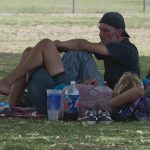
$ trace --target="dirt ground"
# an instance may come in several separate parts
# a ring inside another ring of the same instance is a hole
[[[17,53],[22,53],[22,52],[26,47],[31,46],[31,47],[35,45],[38,41],[44,38],[48,38],[53,40],[57,39],[61,40],[65,40],[73,38],[85,38],[89,40],[94,42],[98,42],[99,40],[99,35],[98,37],[99,32],[97,26],[90,27],[84,26],[74,25],[76,26],[71,26],[63,25],[62,27],[58,26],[36,25],[38,26],[25,26],[5,25],[0,25],[0,52]],[[149,55],[150,57],[150,50],[149,46],[150,42],[150,29],[127,29],[127,32],[130,34],[131,38],[130,40],[138,47],[140,55]]]

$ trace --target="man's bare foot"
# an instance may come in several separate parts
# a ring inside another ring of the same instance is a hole
[[[6,95],[9,95],[10,87],[10,85],[5,81],[4,80],[0,80],[0,94],[8,96]]]

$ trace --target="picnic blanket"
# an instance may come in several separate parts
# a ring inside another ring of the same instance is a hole
[[[7,101],[4,101],[0,102],[0,118],[28,118],[41,119],[47,117],[46,115],[42,115],[37,113],[35,109],[32,107],[9,107],[9,105]]]
[[[3,108],[3,111],[1,106],[0,118],[21,118],[28,119],[26,118],[38,119],[42,119],[48,117],[45,115],[41,115],[36,113],[35,109],[31,107],[9,107]]]

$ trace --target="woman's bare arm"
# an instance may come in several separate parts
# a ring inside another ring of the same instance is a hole
[[[135,87],[131,89],[113,98],[108,102],[108,106],[112,108],[114,108],[130,102],[133,102],[134,101],[141,96],[145,95],[144,94],[144,88],[142,87]]]

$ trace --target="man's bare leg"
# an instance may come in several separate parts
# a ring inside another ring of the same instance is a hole
[[[19,63],[17,67],[5,78],[2,80],[0,80],[0,93],[5,95],[9,94],[10,88],[11,85],[20,78],[24,75],[32,70],[37,67],[41,65],[43,65],[47,70],[51,76],[53,76],[60,73],[64,71],[64,68],[62,63],[61,58],[55,45],[51,40],[45,39],[41,41],[34,47],[33,47],[31,52],[23,62]]]

